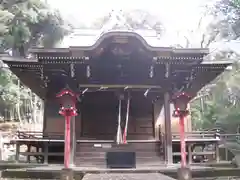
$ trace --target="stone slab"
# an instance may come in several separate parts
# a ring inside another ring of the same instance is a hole
[[[106,175],[103,177],[99,174],[116,174],[125,175],[122,179],[126,179],[127,180],[126,174],[131,175],[131,174],[135,174],[135,179],[140,178],[145,178],[146,180],[154,178],[158,178],[160,177],[155,175],[158,174],[164,174],[170,177],[177,178],[177,173],[175,169],[173,169],[169,168],[168,171],[159,169],[160,170],[144,169],[131,169],[133,170],[127,169],[110,169],[100,170],[94,169],[96,170],[90,170],[74,169],[74,176],[76,180],[81,180],[84,175],[89,174],[95,174],[98,179],[102,179],[98,177],[106,178],[105,177]],[[50,166],[49,168],[43,167],[46,170],[40,169],[42,168],[36,169],[38,168],[18,169],[10,169],[2,171],[2,178],[6,178],[29,179],[35,179],[36,177],[39,179],[60,179],[60,176],[62,168],[61,169],[53,166],[52,167]],[[240,177],[240,169],[238,168],[211,168],[209,169],[193,169],[192,172],[192,177],[195,178],[202,178],[206,179],[206,177],[209,177],[230,176]],[[111,178],[107,180],[115,180]],[[148,175],[151,174],[151,177]],[[160,176],[161,178],[164,176]],[[144,175],[141,174],[146,174]],[[139,176],[140,173],[140,177]]]
[[[123,173],[106,173],[102,174],[86,174],[83,178],[82,180],[176,180],[168,176],[158,173]]]
[[[103,168],[95,167],[78,167],[80,166],[73,167],[71,168],[75,171],[83,171],[87,173],[98,172],[104,173],[105,172],[111,173],[112,172],[142,172],[140,171],[147,172],[164,172],[173,171],[177,172],[178,168],[182,167],[181,166],[180,164],[174,164],[172,165],[151,166],[142,166],[135,168],[117,169],[110,169],[102,167]],[[63,165],[49,165],[47,166],[43,166],[26,168],[27,171],[59,171],[64,168]],[[194,165],[189,168],[192,170],[199,170],[201,171],[214,169],[213,167],[201,166]]]

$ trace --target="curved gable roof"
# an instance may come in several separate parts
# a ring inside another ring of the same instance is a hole
[[[43,52],[45,49],[47,52],[56,51],[63,51],[61,52],[69,51],[69,49],[88,50],[92,50],[99,46],[104,40],[110,37],[114,37],[118,38],[125,37],[132,37],[136,38],[139,42],[149,50],[152,51],[169,51],[179,53],[193,53],[208,54],[209,50],[208,49],[198,48],[173,48],[168,46],[164,46],[164,45],[163,41],[159,38],[154,30],[137,30],[133,31],[129,30],[111,30],[106,32],[100,33],[99,30],[89,30],[85,29],[87,30],[82,30],[76,31],[70,35],[65,37],[57,46],[57,47],[53,49],[38,48],[34,48],[30,51],[33,52]]]
[[[134,31],[126,30],[112,30],[105,32],[99,32],[99,30],[89,30],[85,29],[87,30],[82,30],[76,31],[68,36],[65,37],[58,45],[58,47],[63,48],[73,47],[77,46],[81,47],[82,46],[92,46],[102,40],[106,37],[113,36],[134,36],[140,40],[143,41],[150,46],[155,47],[163,47],[163,44],[161,40],[157,38],[156,32],[152,30],[138,30]]]

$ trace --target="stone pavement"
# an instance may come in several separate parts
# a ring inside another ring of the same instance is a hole
[[[176,180],[172,178],[159,173],[101,173],[99,174],[86,174],[83,178],[82,180]]]

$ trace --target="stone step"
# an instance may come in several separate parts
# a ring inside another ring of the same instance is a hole
[[[95,151],[78,151],[77,153],[76,151],[76,156],[89,156],[94,155],[105,156],[107,152]],[[146,151],[148,152],[144,151],[137,151],[137,152],[135,151],[136,156],[156,156],[163,155],[163,153],[160,153],[152,151]]]
[[[91,161],[93,162],[80,161],[76,161],[76,166],[85,167],[92,167],[97,168],[95,167],[100,168],[98,167],[106,168],[106,162],[99,162]],[[136,166],[139,167],[149,167],[154,166],[158,167],[165,164],[165,162],[163,161],[150,161],[142,162],[136,161]]]
[[[119,149],[115,148],[80,148],[75,150],[78,152],[106,152],[113,151],[118,152],[127,151],[142,152],[160,152],[163,151],[159,148],[158,150],[158,148],[150,149],[142,149],[144,148],[140,149],[130,148],[123,149],[117,148]]]
[[[148,143],[133,144],[119,145],[114,144],[110,143],[80,143],[79,145],[78,143],[76,147],[78,148],[85,147],[93,147],[97,145],[98,146],[111,146],[113,148],[137,148],[135,149],[141,148],[150,149],[158,147],[161,147],[161,144],[159,143],[152,144]]]
[[[161,160],[165,157],[163,156],[136,156],[136,159],[142,160],[141,159],[145,160],[149,159],[156,160]],[[97,159],[104,159],[107,157],[105,156],[77,156],[74,158],[81,159],[94,159],[92,158]]]
[[[96,160],[94,159],[98,160],[102,160],[106,159],[105,155],[104,157],[99,157],[93,156],[85,157],[81,156],[83,157],[75,157],[75,159],[81,159],[92,160]],[[157,161],[163,159],[163,157],[154,156],[152,157],[136,157],[137,160],[153,160]]]

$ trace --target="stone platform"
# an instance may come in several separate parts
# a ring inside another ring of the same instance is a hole
[[[146,174],[148,180],[150,176],[156,178],[154,179],[159,179],[160,177],[177,178],[177,171],[180,165],[170,165],[172,166],[160,165],[162,166],[146,167],[139,167],[135,169],[114,169],[86,167],[73,167],[74,175],[75,179],[81,179],[88,176],[95,177],[103,177],[99,180],[103,179],[103,180],[111,174],[114,177],[118,177],[126,180],[128,179],[124,177],[129,177],[129,175],[136,174],[132,177],[137,180],[142,177],[142,174]],[[2,178],[18,178],[25,179],[30,178],[35,179],[36,177],[39,179],[59,179],[61,175],[63,167],[62,165],[48,165],[44,166],[30,167],[25,167],[14,169],[10,169],[2,170]],[[190,167],[193,178],[217,177],[220,176],[240,176],[240,168],[232,168],[214,167],[200,166],[194,165]],[[119,176],[119,174],[124,174],[124,176]],[[109,178],[113,180],[115,179]]]
[[[83,178],[82,180],[175,180],[175,179],[165,175],[158,173],[123,173],[105,173],[103,174],[86,174]]]

